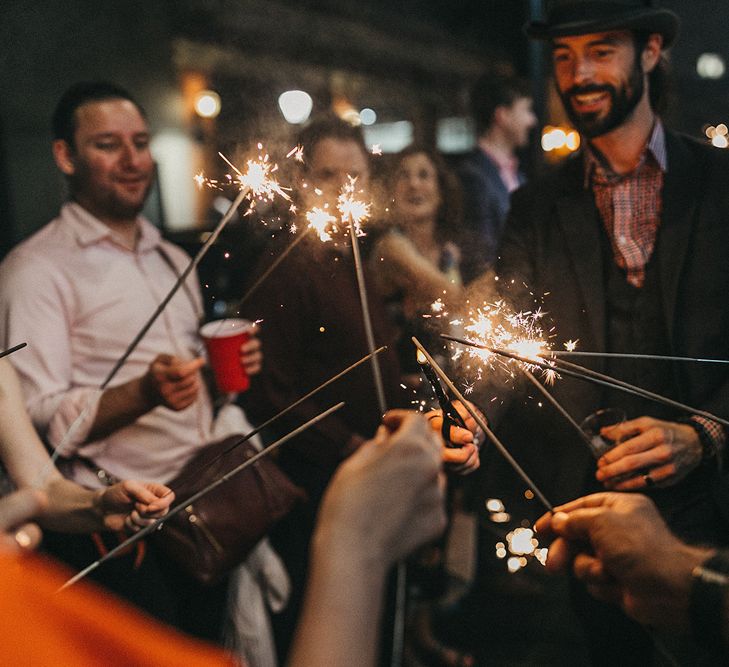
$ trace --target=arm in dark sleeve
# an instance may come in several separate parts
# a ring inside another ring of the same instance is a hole
[[[266,284],[246,307],[247,316],[262,321],[260,337],[264,356],[262,373],[252,378],[250,393],[246,398],[246,410],[257,423],[261,423],[288,406],[313,389],[318,384],[307,367],[308,358],[307,340],[310,335],[305,325],[312,320],[314,307],[306,286],[306,275],[298,272],[296,264],[285,262],[269,278]],[[297,450],[306,458],[318,464],[334,466],[358,447],[365,438],[353,432],[340,416],[334,415],[314,426],[290,444],[290,448]],[[333,385],[332,389],[321,393],[300,405],[276,423],[276,433],[283,433],[296,427],[337,402],[336,398],[337,386]],[[333,368],[327,378],[345,367],[347,363],[342,363],[341,367]]]

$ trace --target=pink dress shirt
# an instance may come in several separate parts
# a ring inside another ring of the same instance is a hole
[[[96,415],[101,394],[98,388],[116,361],[178,277],[158,249],[162,249],[180,274],[189,260],[181,249],[162,239],[157,229],[140,216],[138,220],[140,234],[136,250],[131,251],[116,241],[110,229],[76,203],[64,204],[60,216],[15,248],[0,265],[0,336],[4,342],[28,342],[28,347],[10,357],[20,376],[28,410],[37,429],[53,447],[58,445],[77,416],[90,404],[88,415],[63,453],[67,457],[77,452],[117,477],[168,481],[178,473],[186,461],[211,438],[212,408],[210,395],[204,388],[195,404],[178,413],[161,406],[102,440],[84,444]],[[196,275],[191,275],[184,289],[180,289],[111,383],[113,387],[145,374],[151,361],[161,352],[187,359],[200,355],[198,328],[201,298]],[[78,483],[97,488],[101,483],[88,468],[76,462],[63,471]]]

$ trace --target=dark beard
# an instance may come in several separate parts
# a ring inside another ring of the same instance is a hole
[[[640,66],[636,64],[633,68],[628,83],[619,89],[607,84],[603,85],[594,84],[583,86],[575,86],[564,92],[558,91],[566,112],[571,122],[580,134],[590,139],[605,135],[623,124],[633,112],[643,96],[644,90],[644,80]],[[574,109],[571,102],[572,96],[576,94],[586,94],[606,91],[610,95],[611,103],[609,113],[602,118],[596,113],[579,114]]]

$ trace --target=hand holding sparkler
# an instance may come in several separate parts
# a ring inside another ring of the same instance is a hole
[[[418,351],[417,359],[424,374],[431,385],[440,406],[440,410],[433,410],[426,414],[429,423],[434,430],[439,430],[445,446],[443,457],[444,463],[449,466],[452,471],[461,474],[467,474],[476,470],[480,464],[477,436],[480,430],[474,419],[459,401],[454,402],[450,400],[437,375],[422,352]]]
[[[671,631],[687,631],[689,627],[689,594],[693,570],[714,553],[711,549],[689,547],[673,536],[650,499],[639,494],[600,493],[584,497],[555,508],[554,514],[546,514],[537,521],[536,526],[540,536],[556,536],[557,540],[551,545],[546,566],[550,571],[561,572],[572,569],[576,577],[586,583],[590,593],[599,599],[620,605],[627,614],[642,624]]]
[[[464,423],[462,426],[455,425],[443,410],[434,410],[425,414],[429,424],[434,431],[440,433],[442,440],[445,445],[442,449],[442,459],[448,471],[463,475],[472,473],[480,467],[479,443],[483,433],[464,405],[458,400],[451,403],[452,409]],[[478,410],[473,404],[469,403],[473,410]]]
[[[625,491],[646,489],[655,486],[668,486],[679,482],[700,464],[703,452],[699,437],[695,429],[687,424],[664,421],[648,417],[642,417],[615,425],[605,430],[605,436],[620,443],[603,455],[598,461],[597,479],[610,489]],[[634,475],[626,479],[621,479],[627,475]]]

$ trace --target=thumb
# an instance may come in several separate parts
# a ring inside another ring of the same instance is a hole
[[[589,540],[591,530],[594,526],[597,518],[605,511],[600,508],[585,508],[575,510],[569,513],[557,512],[552,519],[551,523],[551,527],[556,534],[571,540],[581,540],[585,541]]]

